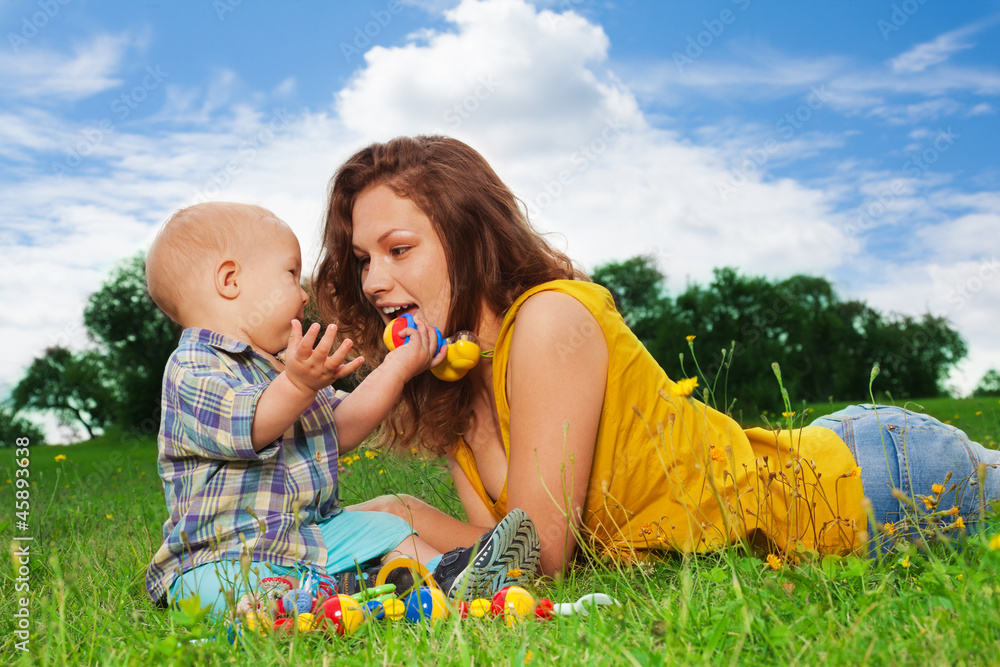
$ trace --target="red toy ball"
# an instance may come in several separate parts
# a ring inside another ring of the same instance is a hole
[[[551,620],[554,616],[554,606],[551,600],[547,598],[541,598],[538,602],[535,608],[535,614],[537,618],[544,620]]]
[[[320,608],[317,614],[317,624],[332,629],[340,636],[349,635],[358,629],[364,620],[363,611],[361,605],[351,597],[343,595],[335,595],[326,600]]]

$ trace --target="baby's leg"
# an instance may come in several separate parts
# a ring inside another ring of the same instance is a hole
[[[441,552],[436,550],[429,544],[415,533],[414,533],[400,543],[384,556],[381,562],[385,563],[395,558],[404,557],[416,560],[426,565],[432,561],[437,561],[441,555]]]

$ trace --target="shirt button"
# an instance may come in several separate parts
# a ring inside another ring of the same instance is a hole
[[[316,454],[316,461],[317,463],[321,463],[322,461],[322,455],[320,451],[317,451]]]

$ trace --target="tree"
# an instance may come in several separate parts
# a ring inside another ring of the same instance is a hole
[[[866,400],[872,366],[878,362],[882,371],[876,382],[875,391],[887,391],[898,398],[940,396],[949,370],[968,352],[964,341],[945,319],[932,316],[884,315],[860,301],[840,301],[831,283],[823,277],[797,275],[781,281],[741,275],[735,268],[717,268],[709,285],[691,284],[673,300],[662,291],[663,277],[650,257],[639,256],[629,260],[602,265],[593,271],[594,279],[610,289],[627,323],[671,377],[700,375],[702,388],[715,391],[706,398],[722,410],[728,408],[734,395],[740,400],[735,409],[754,416],[762,409],[781,411],[783,402],[770,363],[781,364],[783,383],[793,401],[823,401],[832,396],[844,400]],[[698,367],[691,358],[688,336],[693,336]]]
[[[973,393],[974,397],[993,396],[1000,395],[1000,373],[995,369],[990,369],[982,377]]]
[[[0,408],[0,447],[15,447],[19,439],[27,438],[31,446],[44,444],[44,436],[40,428],[18,414],[16,409],[8,403],[1,403]]]
[[[124,262],[113,270],[108,280],[89,299],[84,312],[84,323],[93,339],[104,348],[107,366],[115,378],[114,392],[116,420],[123,426],[136,426],[151,418],[155,420],[159,409],[162,375],[168,358],[176,346],[181,329],[158,309],[146,290],[144,255],[140,253]]]
[[[655,259],[650,256],[637,256],[623,262],[612,262],[596,267],[591,278],[610,291],[617,307],[627,324],[655,358],[659,359],[663,337],[661,327],[670,316],[671,302],[664,294],[664,276],[657,267]]]
[[[45,350],[42,356],[33,360],[25,375],[12,392],[14,408],[20,410],[25,408],[54,411],[63,424],[80,423],[92,439],[98,430],[106,428],[113,420],[115,400],[108,383],[107,370],[99,353],[91,350],[76,354],[63,347],[52,347]]]

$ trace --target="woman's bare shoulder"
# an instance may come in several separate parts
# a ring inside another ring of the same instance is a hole
[[[596,325],[595,318],[584,304],[570,294],[553,290],[545,290],[532,295],[523,302],[517,313],[515,336],[527,334],[536,335],[564,335],[568,328]]]

